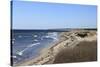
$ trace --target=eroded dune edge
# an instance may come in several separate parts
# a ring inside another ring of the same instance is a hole
[[[40,56],[34,59],[29,60],[13,65],[16,66],[20,66],[33,65],[37,65],[48,64],[63,63],[75,62],[88,61],[96,61],[97,59],[97,31],[95,30],[74,30],[67,32],[63,32],[60,34],[59,41],[53,46],[43,50],[44,51],[42,51]]]

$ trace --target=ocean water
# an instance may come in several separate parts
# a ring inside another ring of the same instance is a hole
[[[12,50],[11,53],[12,51],[11,57],[13,61],[13,65],[14,64],[18,63],[27,59],[36,58],[38,55],[39,57],[40,51],[44,48],[45,48],[49,46],[52,46],[54,44],[51,44],[59,40],[59,32],[44,31],[40,31],[30,30],[12,30],[12,34],[11,43],[12,41],[11,46]]]

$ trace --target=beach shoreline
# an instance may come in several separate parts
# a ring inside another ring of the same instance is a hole
[[[94,50],[93,57],[95,57],[94,59],[95,62],[97,59],[97,55],[96,57],[97,53],[97,31],[95,30],[71,30],[73,31],[66,32],[62,32],[60,35],[60,40],[58,42],[54,43],[54,45],[47,48],[43,48],[45,49],[42,51],[41,50],[41,55],[38,57],[34,59],[28,59],[24,61],[14,65],[15,66],[22,66],[33,65],[37,65],[50,64],[63,63],[74,62],[78,62],[89,61],[89,60],[92,61],[94,60],[90,60],[93,59],[86,60],[91,57],[90,55],[91,55],[93,54],[88,55],[89,56],[88,58],[84,58],[86,59],[85,61],[84,59],[82,56],[81,60],[80,58],[79,60],[75,58],[78,57],[80,57],[80,53],[77,54],[79,55],[74,58],[72,59],[68,59],[69,56],[70,58],[74,57],[73,54],[75,54],[76,56],[78,50],[78,52],[82,50],[79,48],[79,47],[80,46],[83,50],[83,53],[85,53],[81,55],[84,56],[82,55],[86,54],[84,57],[88,57],[87,56],[88,51],[87,52],[83,49],[87,48],[88,48],[91,50],[89,51]],[[75,52],[76,49],[76,52],[74,53],[70,53],[73,52],[73,48]],[[65,58],[68,60],[64,61],[64,59]],[[68,53],[71,54],[72,55],[67,55]],[[87,47],[84,47],[83,45],[86,44],[85,46]],[[80,45],[78,47],[77,46],[77,45]],[[93,48],[90,49],[90,47],[91,47]],[[63,54],[67,53],[66,55]],[[82,57],[83,59],[83,61],[82,59],[81,61]],[[92,46],[90,45],[93,44]],[[76,60],[77,60],[77,61],[73,61]],[[91,53],[90,51],[89,53]],[[62,59],[61,57],[62,55]]]

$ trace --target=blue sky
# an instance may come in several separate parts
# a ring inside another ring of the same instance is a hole
[[[51,29],[55,28],[53,29],[58,28],[96,28],[97,26],[97,6],[91,5],[84,5],[68,4],[52,3],[36,2],[20,1],[13,1],[13,13],[12,15],[13,19],[12,17],[13,21],[12,28],[15,29]]]

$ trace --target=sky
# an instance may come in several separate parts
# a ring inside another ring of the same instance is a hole
[[[93,5],[85,5],[73,4],[69,4],[53,3],[39,2],[35,2],[31,1],[33,2],[23,1],[13,1],[12,10],[12,29],[50,29],[65,28],[97,28],[97,6]]]

